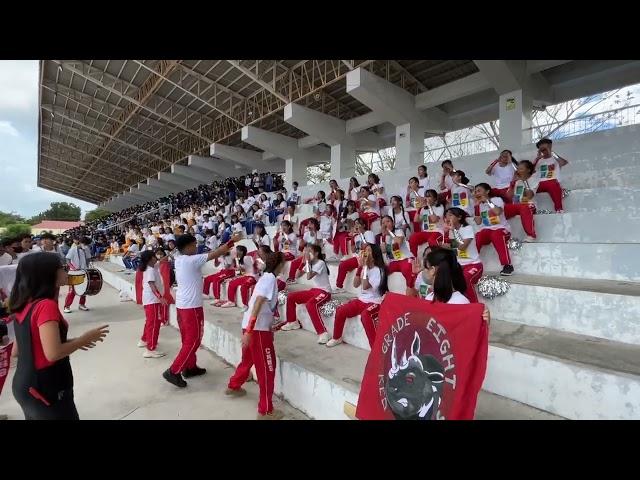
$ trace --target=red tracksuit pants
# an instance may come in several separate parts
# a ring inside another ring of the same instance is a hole
[[[230,302],[236,303],[236,294],[238,287],[240,290],[242,301],[245,306],[248,306],[250,289],[256,284],[256,279],[252,276],[242,276],[233,279],[229,283],[227,288],[228,298]]]
[[[503,203],[508,204],[512,203],[512,198],[511,196],[507,194],[509,187],[505,187],[507,188],[500,188],[502,189],[495,188],[491,188],[491,196],[500,198],[505,202]]]
[[[175,374],[179,374],[185,370],[195,368],[196,366],[196,353],[202,341],[204,325],[204,312],[202,307],[197,308],[181,309],[177,307],[177,318],[179,329],[181,336],[181,348],[170,368],[170,371]]]
[[[290,280],[294,280],[296,276],[297,271],[303,269],[304,261],[304,255],[301,255],[291,260],[288,278]],[[285,256],[286,261],[289,258]]]
[[[494,247],[498,255],[501,265],[511,265],[511,260],[507,246],[507,242],[512,234],[501,227],[500,229],[483,229],[477,232],[475,237],[476,241],[476,245],[479,253],[483,246],[493,244]]]
[[[521,203],[517,204],[509,203],[511,204],[505,204],[504,209],[505,217],[509,219],[517,215],[519,215],[524,230],[527,235],[536,238],[534,219],[534,214],[536,210],[535,206],[532,204]]]
[[[348,255],[348,243],[351,238],[348,232],[336,232],[333,239],[333,249],[335,254],[337,255],[341,253],[343,255]]]
[[[65,299],[64,307],[67,308],[71,306],[73,302],[76,295],[75,291],[74,286],[70,286],[69,291]],[[80,296],[79,304],[81,305],[85,305],[86,303],[86,297],[87,296],[84,295]]]
[[[340,261],[338,268],[336,283],[336,288],[343,288],[345,279],[347,274],[352,271],[358,268],[358,257],[353,257],[348,259]]]
[[[537,189],[537,193],[544,192],[549,194],[553,202],[555,211],[563,210],[562,193],[562,189],[559,183],[556,179],[540,181]]]
[[[163,319],[163,305],[159,303],[153,303],[155,304],[144,305],[145,319],[145,323],[141,340],[147,344],[147,349],[151,351],[155,350],[158,342],[159,332]]]
[[[380,305],[375,303],[365,303],[358,299],[354,299],[340,306],[336,309],[333,335],[333,339],[341,339],[345,324],[347,318],[352,318],[360,315],[361,321],[368,339],[371,348],[375,340],[376,332],[376,327]]]
[[[226,280],[235,276],[235,269],[223,269],[216,273],[217,274],[210,275],[204,278],[203,287],[203,293],[206,295],[210,295],[212,286],[213,288],[213,294],[215,299],[220,299],[220,292],[222,283]]]
[[[417,275],[412,272],[412,259],[405,259],[392,261],[387,265],[387,271],[389,275],[393,273],[400,272],[404,276],[406,283],[407,288],[413,288]]]
[[[466,283],[466,291],[465,295],[471,303],[477,303],[478,301],[477,295],[475,290],[475,286],[481,277],[483,273],[483,263],[473,263],[462,266],[464,278]]]
[[[419,246],[423,244],[428,242],[429,246],[433,247],[437,247],[439,242],[443,242],[443,234],[438,232],[431,232],[419,231],[412,234],[409,239],[409,243],[410,249],[414,256],[417,256]]]
[[[331,299],[331,294],[318,288],[301,291],[289,292],[286,305],[286,322],[289,323],[293,322],[297,319],[296,314],[296,306],[304,303],[317,334],[321,334],[327,331],[319,311],[319,308],[322,304]]]
[[[251,335],[248,347],[243,347],[241,360],[228,384],[228,389],[239,390],[249,377],[251,371],[251,367],[255,364],[259,390],[258,412],[262,415],[272,412],[273,408],[272,399],[274,389],[274,385],[276,364],[276,356],[273,341],[273,332],[269,331],[260,331],[254,330]],[[245,331],[243,328],[242,332],[244,335]]]

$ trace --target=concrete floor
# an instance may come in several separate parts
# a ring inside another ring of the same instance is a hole
[[[171,363],[179,348],[179,333],[171,327],[162,328],[160,334],[159,349],[168,353],[165,357],[158,359],[145,359],[141,356],[144,350],[136,347],[143,325],[143,308],[131,302],[121,303],[116,290],[106,285],[98,296],[88,298],[87,304],[92,310],[88,312],[79,312],[75,303],[72,313],[64,316],[70,322],[70,336],[76,336],[88,329],[105,324],[110,324],[110,332],[105,341],[89,351],[79,351],[70,356],[75,379],[75,396],[80,419],[191,420],[254,420],[256,415],[258,389],[256,383],[250,382],[245,385],[248,395],[242,398],[234,399],[224,395],[227,380],[233,371],[232,367],[207,350],[200,349],[198,353],[198,365],[207,369],[207,374],[202,377],[188,380],[188,388],[179,389],[169,384],[160,375]],[[15,367],[11,369],[0,398],[0,414],[6,414],[11,419],[24,419],[23,415],[11,392],[11,380]],[[285,412],[285,419],[307,419],[303,414],[275,396],[275,406]]]

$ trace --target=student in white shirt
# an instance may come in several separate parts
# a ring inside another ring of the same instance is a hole
[[[223,283],[227,280],[232,278],[236,275],[238,267],[238,258],[241,254],[241,253],[236,246],[235,254],[230,251],[221,257],[222,264],[222,268],[217,272],[204,278],[203,285],[203,296],[208,297],[212,292],[214,299],[210,304],[213,306],[219,307],[226,302],[221,299],[221,288]]]
[[[439,199],[442,204],[446,204],[450,198],[451,190],[454,186],[452,175],[455,171],[451,160],[446,160],[441,163],[442,169],[442,173],[440,182],[439,186],[440,190]]]
[[[473,191],[473,186],[469,186],[469,180],[463,171],[457,170],[452,176],[454,184],[451,190],[451,199],[450,206],[453,207],[460,208],[466,211],[469,216],[473,216],[474,212]]]
[[[338,267],[338,271],[336,281],[336,287],[335,292],[339,292],[344,291],[344,282],[347,274],[352,271],[358,268],[358,259],[361,253],[365,248],[367,244],[375,244],[375,236],[371,231],[366,229],[365,221],[359,218],[355,222],[353,228],[353,232],[350,236],[350,242],[353,242],[353,252],[341,260]]]
[[[332,203],[336,200],[337,196],[337,190],[339,189],[339,185],[335,179],[331,179],[333,180],[330,180],[329,185],[330,191],[327,200],[328,203]]]
[[[485,183],[481,183],[476,185],[474,193],[476,201],[474,219],[476,224],[480,226],[480,230],[476,234],[476,244],[479,252],[482,247],[491,243],[494,247],[499,257],[503,269],[500,274],[506,276],[514,274],[507,243],[510,237],[510,227],[504,215],[504,203],[502,199],[491,195],[491,187]]]
[[[329,270],[321,246],[314,244],[310,244],[306,250],[304,257],[305,259],[305,269],[308,280],[313,280],[314,287],[307,290],[289,292],[286,305],[286,323],[282,328],[283,331],[293,330],[301,328],[300,322],[296,318],[296,306],[304,303],[318,337],[317,343],[325,345],[330,338],[319,311],[320,306],[331,299],[331,288],[329,280]],[[301,269],[297,274],[299,278],[304,273]]]
[[[440,202],[438,194],[435,190],[427,190],[425,196],[426,204],[419,211],[416,217],[420,230],[412,234],[409,240],[411,251],[417,257],[418,249],[422,244],[427,243],[432,247],[438,246],[443,241],[444,231],[444,227],[443,223],[444,217],[444,207]]]
[[[512,157],[512,152],[509,150],[503,150],[498,159],[494,160],[488,167],[485,172],[488,175],[492,177],[492,194],[493,196],[502,198],[505,204],[510,203],[511,199],[508,194],[509,187],[513,179],[518,163],[516,159]]]
[[[563,213],[562,192],[560,181],[561,168],[568,164],[567,160],[557,155],[552,149],[552,140],[547,138],[543,138],[535,144],[538,149],[538,154],[533,163],[535,170],[535,174],[540,182],[536,193],[544,192],[549,194],[553,202],[556,213]]]
[[[344,256],[349,254],[349,244],[351,243],[353,236],[351,233],[354,228],[354,222],[360,218],[355,202],[351,200],[346,202],[346,206],[338,217],[336,231],[333,240],[334,251],[335,255],[339,255],[340,253]]]
[[[147,358],[160,358],[167,354],[156,350],[161,322],[161,306],[166,305],[167,301],[162,295],[159,290],[157,284],[161,282],[160,276],[155,268],[157,260],[154,250],[147,250],[141,253],[139,271],[142,272],[142,303],[145,314],[145,323],[141,339],[137,345],[142,348],[147,347],[142,357]]]
[[[367,183],[372,194],[376,196],[379,208],[381,208],[387,205],[387,197],[384,185],[376,174],[373,173],[368,175]]]
[[[448,228],[448,242],[444,246],[452,249],[456,256],[458,262],[461,266],[466,284],[466,290],[465,295],[471,303],[477,303],[478,299],[475,290],[475,286],[483,274],[483,265],[476,244],[475,236],[473,228],[467,221],[468,216],[466,212],[459,208],[454,207],[447,210],[446,216]]]
[[[218,306],[224,308],[236,307],[236,294],[239,287],[241,296],[244,307],[248,306],[250,289],[256,284],[258,274],[255,268],[253,257],[247,254],[247,248],[239,244],[236,248],[236,259],[235,261],[236,275],[227,285],[227,293],[228,301]]]
[[[531,242],[536,240],[534,215],[536,211],[535,194],[539,186],[539,180],[534,174],[534,168],[532,162],[524,160],[519,162],[517,169],[516,176],[513,180],[509,188],[508,194],[513,202],[504,205],[504,211],[506,219],[519,215],[524,230],[527,236],[524,241]]]
[[[298,237],[293,228],[292,224],[289,221],[285,220],[281,223],[281,231],[278,236],[278,247],[276,251],[281,251],[284,255],[286,261],[292,261],[297,257],[299,252],[298,247]]]
[[[295,208],[298,204],[300,200],[300,195],[297,189],[298,189],[298,182],[293,182],[292,185],[292,190],[289,194],[287,198],[287,202],[289,206],[293,206]]]
[[[203,280],[201,269],[207,262],[227,253],[232,246],[235,239],[212,252],[205,254],[196,255],[197,243],[195,238],[188,234],[179,236],[176,242],[180,255],[175,258],[175,273],[177,285],[176,303],[178,323],[182,341],[181,349],[170,367],[163,374],[164,379],[180,388],[186,387],[187,383],[183,377],[187,378],[204,374],[206,370],[197,366],[196,359],[196,353],[201,343],[204,329],[204,317],[202,293],[203,289]]]
[[[424,197],[426,190],[421,188],[418,177],[411,177],[407,186],[407,192],[405,198],[406,205],[405,210],[408,213],[410,221],[415,223],[415,218],[418,211],[426,201]],[[414,224],[414,231],[419,231],[419,227]]]
[[[276,319],[274,315],[278,308],[277,276],[282,272],[285,263],[282,254],[277,252],[272,252],[266,256],[265,270],[255,286],[250,300],[242,321],[242,358],[228,384],[226,395],[237,397],[246,395],[246,391],[241,387],[248,379],[251,373],[251,367],[255,365],[259,389],[258,414],[257,418],[261,420],[277,420],[283,418],[283,413],[273,408],[272,399],[275,381],[276,369],[276,355],[273,338]]]
[[[419,165],[418,168],[418,176],[419,190],[418,192],[420,196],[424,196],[426,190],[430,189],[430,180],[427,174],[427,169],[426,165]]]
[[[304,234],[302,238],[299,242],[299,250],[303,251],[307,245],[313,245],[322,246],[322,240],[319,235],[318,231],[320,226],[318,220],[313,217],[309,219],[308,225],[308,229]],[[298,270],[302,270],[304,263],[304,254],[291,261],[288,279],[288,283],[294,283]]]
[[[359,200],[360,196],[360,185],[356,177],[351,177],[347,194],[348,200],[352,200],[352,201],[356,202]]]
[[[376,197],[371,191],[368,186],[362,186],[360,189],[360,197],[359,201],[360,209],[360,218],[363,218],[367,224],[367,229],[371,229],[371,225],[376,219],[380,218],[380,207]]]
[[[69,250],[65,258],[69,261],[69,266],[74,270],[87,270],[91,256],[89,249],[90,238],[85,237],[80,238],[75,238],[73,246]],[[70,308],[75,298],[75,287],[70,285],[69,291],[65,299],[63,313],[72,313]],[[79,310],[88,311],[89,309],[86,305],[86,295],[81,295],[79,302]]]
[[[394,230],[394,220],[389,215],[382,217],[381,224],[380,244],[387,267],[387,271],[389,275],[397,272],[402,273],[405,279],[407,288],[412,288],[415,278],[412,272],[412,259],[414,256],[410,250],[408,241],[404,235],[402,230]]]
[[[327,204],[324,213],[320,215],[319,222],[319,232],[320,238],[330,244],[333,244],[333,238],[335,231],[335,227],[336,223],[335,218],[335,207],[331,204]]]
[[[262,245],[271,246],[270,236],[266,233],[265,226],[261,223],[257,223],[254,228],[254,233],[252,239],[257,249]]]
[[[406,238],[409,238],[411,231],[411,225],[410,218],[408,214],[405,210],[401,196],[392,196],[390,200],[391,200],[391,210],[390,214],[394,220],[394,230],[402,230]]]
[[[327,343],[327,347],[332,347],[342,343],[342,336],[346,319],[359,315],[371,348],[376,338],[376,331],[374,319],[378,314],[380,304],[388,290],[387,281],[387,272],[382,252],[379,246],[374,244],[367,244],[357,257],[358,269],[354,278],[353,287],[362,289],[357,298],[341,305],[336,308],[333,336]]]
[[[318,191],[315,197],[308,199],[304,202],[312,205],[313,209],[313,213],[314,217],[308,218],[300,222],[299,233],[300,236],[303,236],[311,218],[319,219],[320,217],[325,211],[327,205],[326,200],[326,196],[324,191]]]
[[[470,304],[469,300],[464,295],[466,289],[466,285],[461,268],[457,261],[453,251],[446,248],[434,248],[425,256],[423,264],[424,269],[417,277],[414,291],[410,293],[423,299],[433,303],[464,304]]]

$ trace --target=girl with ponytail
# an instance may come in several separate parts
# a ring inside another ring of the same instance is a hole
[[[419,274],[415,284],[415,289],[419,297],[428,301],[453,304],[467,304],[471,302],[464,296],[466,289],[466,284],[463,274],[462,269],[458,263],[455,254],[452,250],[444,248],[433,248],[424,256],[423,263],[424,270]]]
[[[498,159],[494,160],[488,167],[485,172],[488,175],[492,177],[492,186],[491,191],[494,196],[502,198],[505,203],[511,203],[511,197],[508,193],[509,188],[514,177],[518,164],[517,160],[512,156],[512,152],[509,150],[503,150]]]

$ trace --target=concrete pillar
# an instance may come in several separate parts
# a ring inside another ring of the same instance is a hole
[[[338,144],[331,146],[331,178],[336,180],[353,177],[355,173],[355,148],[346,144]]]
[[[396,126],[396,160],[395,167],[399,169],[406,169],[414,167],[424,163],[424,126],[412,123]]]
[[[292,189],[292,185],[294,181],[298,182],[300,186],[305,186],[307,182],[307,164],[304,162],[291,158],[292,159],[285,159],[285,187],[289,193]]]
[[[499,100],[499,136],[500,150],[509,149],[515,151],[519,150],[523,144],[527,144],[531,142],[531,130],[529,130],[531,125],[532,105],[532,99],[525,89],[516,90],[500,95]]]

